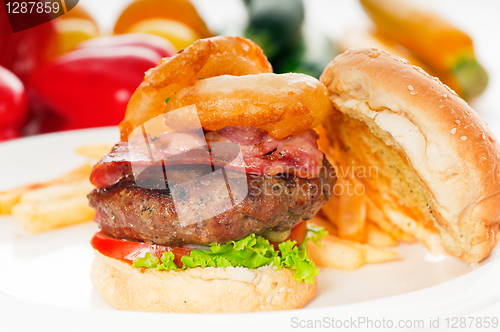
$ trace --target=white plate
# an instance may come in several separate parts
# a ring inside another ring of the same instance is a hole
[[[159,324],[158,320],[165,322],[165,327],[180,326],[218,327],[222,320],[226,326],[233,325],[250,329],[260,326],[281,330],[291,328],[301,320],[329,317],[350,318],[364,315],[373,319],[380,317],[397,320],[403,317],[431,317],[450,314],[467,314],[500,302],[500,289],[497,285],[500,277],[500,249],[496,249],[490,257],[478,265],[471,266],[455,258],[446,256],[434,257],[420,244],[401,244],[396,248],[402,257],[394,262],[366,266],[354,272],[346,272],[323,269],[319,278],[319,288],[317,296],[302,310],[260,314],[204,315],[182,315],[120,312],[113,309],[103,301],[92,287],[89,276],[93,253],[88,241],[98,228],[94,223],[90,222],[37,235],[27,234],[12,217],[0,217],[0,332],[8,329],[34,331],[107,331],[118,329],[122,331],[134,330],[146,326]],[[118,132],[114,127],[53,134],[23,139],[0,145],[1,166],[0,181],[0,190],[27,183],[49,179],[65,172],[88,160],[76,154],[73,149],[79,146],[92,143],[112,143],[118,140]]]

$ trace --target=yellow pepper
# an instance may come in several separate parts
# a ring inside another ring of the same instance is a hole
[[[115,25],[114,30],[114,34],[122,34],[127,32],[134,25],[144,20],[155,19],[166,19],[180,22],[191,28],[202,38],[210,37],[213,35],[209,30],[191,2],[188,0],[136,0],[129,5],[121,14]]]
[[[464,98],[469,99],[482,93],[488,82],[488,76],[476,59],[474,52],[472,39],[466,34],[438,15],[416,6],[413,2],[397,0],[360,0],[363,7],[381,33],[402,45],[427,65],[442,81],[448,85]]]
[[[74,49],[82,41],[99,36],[99,29],[94,19],[80,6],[76,5],[75,7],[65,14],[54,20],[54,25],[58,38],[58,46],[57,55],[62,55]]]

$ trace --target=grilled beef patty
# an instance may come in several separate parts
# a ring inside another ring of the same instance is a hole
[[[274,176],[256,175],[227,170],[212,178],[202,178],[207,172],[207,165],[184,165],[170,166],[166,173],[168,181],[158,186],[163,189],[149,189],[152,178],[157,178],[158,169],[142,173],[140,178],[135,179],[131,173],[114,186],[104,189],[96,189],[88,196],[91,207],[97,210],[95,220],[106,234],[116,238],[127,239],[165,245],[195,244],[200,245],[208,245],[212,243],[222,243],[243,238],[253,233],[259,234],[269,229],[279,231],[287,230],[299,222],[313,217],[331,196],[336,179],[334,169],[325,158],[323,167],[318,178],[306,179],[286,174],[279,174]],[[192,185],[182,186],[188,181],[197,179]],[[244,192],[237,188],[245,188]]]

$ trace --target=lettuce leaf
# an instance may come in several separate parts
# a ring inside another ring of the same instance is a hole
[[[310,224],[308,224],[308,229],[307,227],[308,232],[305,240],[302,246],[308,241],[311,241],[321,247],[321,240],[327,236],[328,232],[322,227],[316,225]]]
[[[159,259],[148,252],[149,253],[146,253],[144,258],[138,257],[133,261],[133,267],[135,267],[156,268],[159,262]]]
[[[288,240],[279,244],[279,250],[275,250],[274,248],[266,238],[252,234],[240,240],[221,244],[212,244],[209,250],[191,250],[190,255],[181,258],[183,265],[182,269],[201,267],[243,267],[253,269],[273,264],[277,270],[284,268],[288,268],[295,271],[294,277],[298,282],[313,283],[314,276],[319,274],[319,271],[308,257],[305,245],[306,241],[313,241],[317,243],[328,234],[323,228],[309,228],[307,237],[304,242],[299,246],[295,246],[296,242]],[[137,267],[154,268],[158,270],[174,270],[179,269],[173,261],[175,256],[169,252],[165,252],[160,260],[147,252],[144,258],[137,257],[133,263],[133,267]]]
[[[272,264],[280,252],[274,250],[268,240],[262,237],[251,234],[245,238],[237,241],[233,241],[223,244],[212,244],[209,250],[192,250],[189,256],[182,257],[181,260],[185,267],[218,267],[239,266],[249,268],[257,268]]]
[[[174,258],[174,254],[170,252],[164,252],[161,259],[161,264],[156,265],[156,269],[161,270],[174,270],[178,269],[177,265],[173,262]]]

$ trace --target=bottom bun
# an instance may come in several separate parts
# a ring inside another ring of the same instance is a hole
[[[316,278],[314,284],[299,283],[294,278],[294,271],[284,268],[276,271],[272,265],[255,269],[249,269],[241,267],[216,268],[212,267],[169,271],[158,271],[154,269],[134,268],[129,264],[103,255],[96,251],[96,256],[92,267],[91,276],[92,282],[102,298],[116,309],[138,311],[190,313],[213,313],[270,311],[296,309],[303,307],[315,294],[317,289]]]

